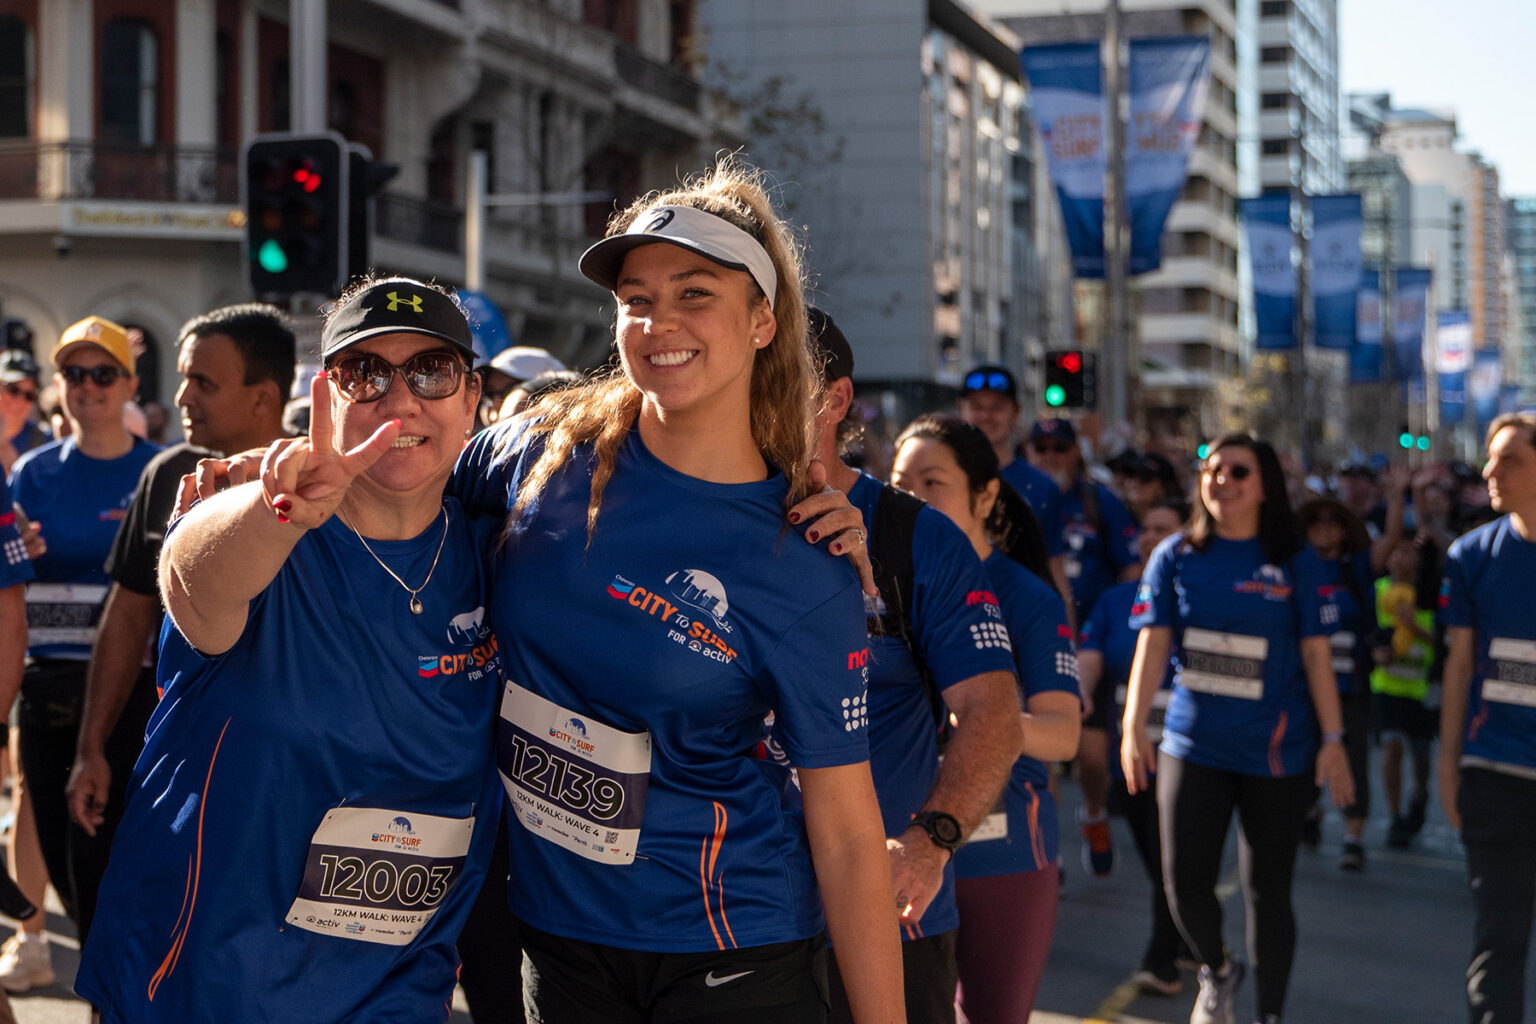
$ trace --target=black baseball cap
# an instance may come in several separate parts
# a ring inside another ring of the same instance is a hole
[[[962,380],[961,397],[982,391],[990,391],[1006,395],[1017,404],[1018,400],[1016,379],[1010,370],[1000,365],[992,364],[981,364],[968,371]]]
[[[474,358],[473,340],[466,316],[453,297],[431,286],[410,278],[391,278],[376,282],[344,298],[326,319],[321,338],[321,357],[325,359],[358,342],[373,336],[397,333],[419,334],[441,340],[454,347],[472,363]]]
[[[854,371],[854,357],[846,337],[829,315],[816,306],[806,306],[807,332],[813,347],[813,353],[822,371],[823,381],[827,384],[846,377],[851,378]]]
[[[28,352],[17,348],[0,353],[0,383],[12,383],[27,379],[37,383],[39,377],[39,369],[34,359]]]
[[[1029,437],[1030,443],[1046,440],[1056,440],[1075,445],[1077,438],[1075,429],[1069,420],[1062,418],[1047,418],[1036,422],[1031,429]]]

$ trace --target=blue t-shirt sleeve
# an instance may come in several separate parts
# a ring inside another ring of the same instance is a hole
[[[852,584],[800,618],[783,635],[763,663],[762,682],[775,713],[774,734],[792,764],[813,769],[868,761],[868,649],[862,597],[858,584]]]
[[[988,671],[1014,672],[1012,645],[986,570],[966,535],[943,514],[927,506],[918,515],[913,534],[914,587],[912,615],[920,652],[940,689]]]
[[[26,583],[34,579],[35,574],[23,543],[9,488],[4,478],[0,476],[0,552],[4,553],[0,560],[0,588]]]
[[[1471,587],[1467,572],[1467,555],[1474,549],[1459,539],[1450,548],[1446,559],[1439,600],[1439,621],[1444,628],[1470,628],[1474,625]]]
[[[526,421],[515,417],[478,433],[461,454],[447,484],[446,493],[458,499],[471,519],[486,517],[505,518],[513,502],[517,466],[526,448]]]
[[[1043,586],[1009,616],[1009,624],[1015,647],[1015,658],[1023,699],[1047,692],[1068,692],[1078,695],[1078,667],[1065,614],[1065,606],[1058,595]]]
[[[1041,474],[1040,486],[1036,489],[1040,492],[1040,526],[1045,535],[1048,555],[1054,557],[1065,553],[1065,544],[1061,514],[1061,491],[1049,476]]]
[[[1183,535],[1175,535],[1162,541],[1153,552],[1143,573],[1131,611],[1129,626],[1135,630],[1150,627],[1170,627],[1174,626],[1175,600],[1174,582],[1179,549],[1185,542]]]
[[[1118,571],[1138,562],[1137,543],[1139,529],[1128,508],[1110,491],[1100,484],[1099,497],[1105,528],[1108,534],[1105,545],[1111,562]]]
[[[1083,625],[1078,645],[1080,650],[1090,650],[1102,652],[1105,639],[1109,634],[1110,625],[1108,617],[1107,602],[1103,600],[1096,601],[1087,621]]]
[[[1337,630],[1339,618],[1338,609],[1333,599],[1330,575],[1324,562],[1312,549],[1306,548],[1296,555],[1293,564],[1293,592],[1296,608],[1298,636],[1303,638],[1328,635]]]

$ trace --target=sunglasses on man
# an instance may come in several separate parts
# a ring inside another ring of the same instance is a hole
[[[354,403],[368,403],[380,400],[389,392],[397,372],[412,393],[420,399],[432,401],[445,399],[457,393],[467,369],[459,357],[447,351],[430,351],[416,355],[402,364],[392,364],[380,356],[368,353],[345,356],[332,362],[327,369],[342,397]]]
[[[1063,455],[1074,451],[1074,446],[1065,442],[1051,442],[1037,441],[1030,444],[1034,451],[1040,454],[1052,454]]]
[[[26,389],[15,383],[4,384],[5,391],[13,397],[21,397],[30,403],[35,403],[38,399],[38,391],[31,389]]]
[[[105,388],[110,386],[120,378],[130,376],[127,371],[117,365],[101,364],[90,368],[76,365],[65,366],[59,369],[59,373],[66,383],[77,387],[83,384],[88,378],[99,387]]]

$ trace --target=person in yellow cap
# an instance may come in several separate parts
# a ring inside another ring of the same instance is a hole
[[[122,410],[136,390],[135,360],[125,328],[101,317],[90,316],[66,328],[50,354],[63,409],[71,427],[70,436],[26,452],[15,463],[10,481],[12,497],[39,528],[44,550],[32,559],[37,581],[27,587],[28,647],[18,706],[19,752],[45,865],[66,909],[85,938],[113,834],[111,826],[89,836],[69,819],[65,794],[82,709],[86,672],[109,581],[103,566],[143,468],[159,449],[125,430]],[[19,935],[0,948],[0,985],[12,992],[52,984],[53,974],[42,932]],[[119,771],[129,772],[140,736],[120,737]]]

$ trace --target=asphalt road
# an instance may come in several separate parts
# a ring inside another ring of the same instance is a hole
[[[1376,816],[1367,830],[1368,868],[1359,875],[1346,874],[1337,868],[1342,823],[1335,811],[1326,819],[1321,850],[1301,853],[1294,892],[1300,938],[1287,1005],[1287,1021],[1308,1024],[1453,1024],[1466,1019],[1461,982],[1473,923],[1460,845],[1432,799],[1429,823],[1412,850],[1384,850],[1386,818]],[[1146,936],[1149,886],[1122,822],[1114,825],[1117,862],[1110,878],[1087,878],[1081,866],[1074,817],[1078,793],[1069,779],[1061,786],[1064,859],[1067,877],[1054,943],[1031,1024],[1180,1024],[1188,1020],[1194,997],[1194,978],[1186,974],[1186,992],[1173,998],[1139,996],[1125,983],[1136,967]],[[71,927],[53,902],[48,927],[55,939],[54,962],[58,980],[54,987],[12,998],[19,1024],[87,1024],[88,1009],[69,992],[78,958]],[[1223,886],[1227,942],[1235,952],[1243,948],[1243,909],[1236,883],[1235,840],[1229,838]],[[1249,980],[1240,995],[1240,1022],[1253,1019],[1253,987]],[[459,999],[453,1024],[471,1022]],[[1533,973],[1527,1002],[1536,1006],[1536,977]]]

